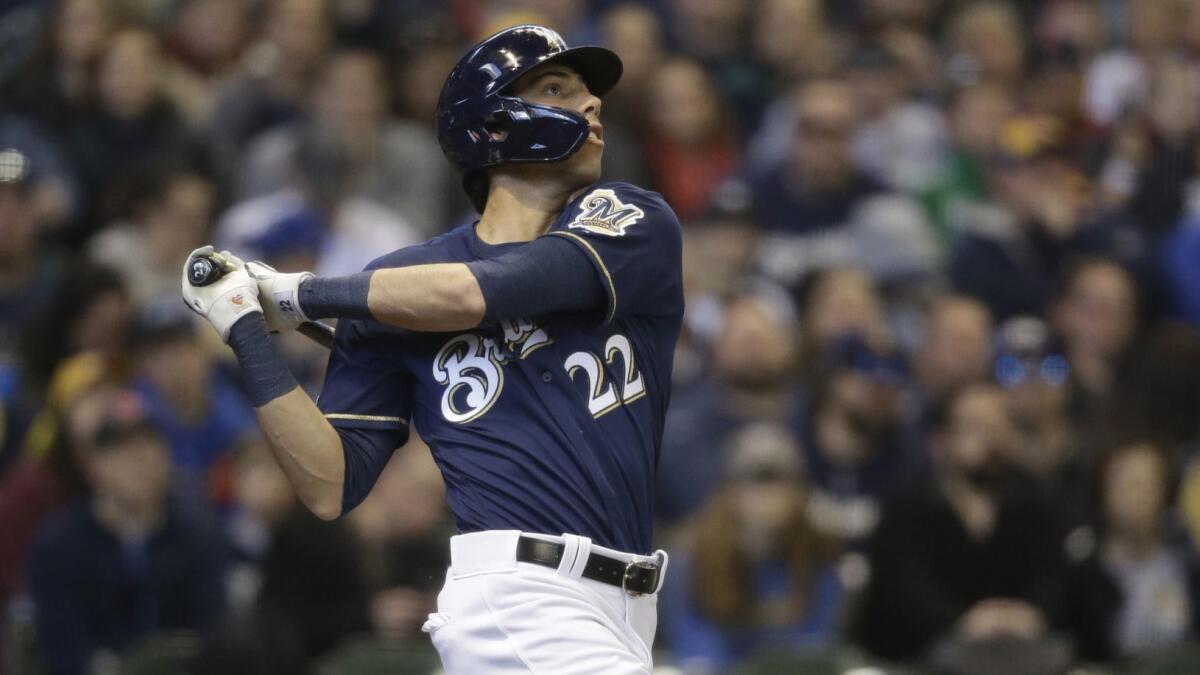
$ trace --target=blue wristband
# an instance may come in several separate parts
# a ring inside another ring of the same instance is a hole
[[[230,329],[229,344],[237,357],[243,376],[246,391],[254,408],[260,407],[298,387],[298,384],[272,342],[263,315],[257,311],[239,319]]]
[[[334,318],[344,318],[369,320],[373,318],[368,307],[368,294],[372,272],[364,272],[346,276],[308,279],[299,286],[298,296],[300,307],[306,317],[311,319]]]

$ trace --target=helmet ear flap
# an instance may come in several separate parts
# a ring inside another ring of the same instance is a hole
[[[489,188],[488,168],[505,164],[555,162],[564,160],[582,146],[589,132],[589,123],[580,113],[566,109],[537,104],[530,104],[514,97],[499,97],[495,106],[477,118],[475,122],[459,131],[469,137],[471,146],[479,155],[474,159],[475,171],[464,172],[463,185],[477,211],[482,212],[486,204]]]

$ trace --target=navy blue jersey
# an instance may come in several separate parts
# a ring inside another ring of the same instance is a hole
[[[681,232],[677,218],[661,196],[622,182],[594,185],[566,206],[545,236],[565,237],[586,253],[608,294],[607,306],[597,310],[509,320],[459,333],[419,333],[368,321],[341,322],[318,405],[336,428],[394,429],[397,447],[406,439],[411,422],[431,448],[446,485],[448,502],[461,532],[501,529],[585,535],[604,546],[640,553],[650,553],[653,491],[664,418],[669,398],[673,353],[682,321]],[[478,238],[473,224],[375,260],[368,269],[493,258],[521,244],[489,245]]]

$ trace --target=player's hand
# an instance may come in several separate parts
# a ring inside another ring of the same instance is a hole
[[[192,252],[184,262],[182,273],[182,293],[185,304],[194,311],[208,320],[219,333],[223,341],[228,341],[230,329],[237,320],[250,313],[263,311],[258,299],[258,287],[244,269],[228,269],[220,279],[207,286],[193,286],[189,279],[189,263],[194,256],[213,254],[213,246],[205,246]]]
[[[300,284],[314,276],[311,272],[291,273],[280,273],[270,266],[259,261],[244,262],[227,251],[221,253],[235,268],[244,269],[257,284],[259,297],[262,304],[266,323],[270,331],[277,332],[296,329],[299,325],[308,321],[300,306],[298,292]]]

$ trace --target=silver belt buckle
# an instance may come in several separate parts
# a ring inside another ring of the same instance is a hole
[[[631,590],[626,586],[631,579],[632,571],[637,568],[654,571],[659,569],[656,562],[641,560],[643,561],[631,561],[626,564],[625,570],[622,579],[621,588],[625,593],[631,597],[638,597],[645,594],[639,591]]]

